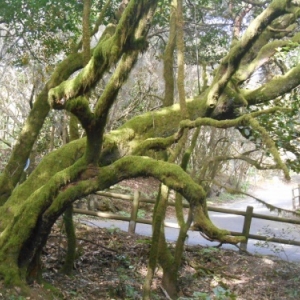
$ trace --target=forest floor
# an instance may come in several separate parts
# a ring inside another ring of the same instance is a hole
[[[134,235],[121,231],[116,228],[109,229],[90,227],[76,221],[76,226],[78,241],[78,256],[75,262],[73,276],[63,275],[60,271],[64,258],[66,241],[60,220],[53,228],[42,257],[44,270],[43,274],[44,284],[34,283],[31,287],[31,294],[26,297],[18,296],[18,289],[5,289],[0,286],[0,299],[11,300],[62,299],[85,300],[126,299],[133,300],[142,298],[142,286],[147,270],[148,255],[152,239],[142,236]],[[266,300],[300,299],[300,263],[293,263],[280,260],[274,256],[262,256],[241,254],[237,251],[232,250],[198,246],[186,246],[183,256],[183,261],[178,286],[180,299],[231,299],[250,300],[255,299]],[[157,268],[152,286],[152,299],[168,299],[161,286],[161,269]],[[170,248],[174,248],[174,244],[170,243]],[[133,188],[129,183],[129,188]]]

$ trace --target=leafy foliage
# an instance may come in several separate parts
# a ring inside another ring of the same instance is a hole
[[[42,61],[47,61],[60,52],[70,53],[80,37],[81,31],[81,24],[83,5],[82,1],[74,0],[67,1],[51,0],[16,0],[12,1],[8,0],[2,0],[0,10],[0,23],[4,24],[7,34],[5,35],[6,41],[14,42],[9,51],[18,57],[14,62],[22,66],[27,63],[29,57]],[[91,25],[94,23],[105,2],[101,0],[93,1],[90,18]],[[118,1],[113,1],[109,9],[104,20],[104,24],[107,24],[113,17]]]
[[[300,98],[296,89],[294,92],[270,103],[270,106],[278,106],[288,108],[290,111],[279,112],[275,114],[267,115],[263,115],[258,118],[260,123],[268,132],[274,141],[277,147],[286,158],[286,161],[289,167],[294,171],[298,173],[300,170],[299,158],[300,152],[300,145],[298,140],[300,132],[299,121]],[[248,138],[256,143],[257,147],[261,147],[262,140],[260,134],[254,130],[250,130]],[[265,105],[258,105],[252,108],[253,111],[261,110],[265,108]]]

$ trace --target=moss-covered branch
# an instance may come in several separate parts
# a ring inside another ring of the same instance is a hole
[[[280,154],[277,149],[275,143],[269,135],[265,128],[262,127],[256,119],[250,117],[249,120],[249,125],[260,133],[262,137],[262,140],[265,144],[268,150],[269,150],[278,166],[281,170],[283,170],[284,175],[287,180],[291,180],[290,179],[289,171],[286,165],[282,160]]]
[[[202,187],[196,184],[181,167],[167,162],[154,160],[147,157],[142,157],[133,156],[129,157],[125,157],[119,160],[110,166],[107,167],[107,170],[111,170],[109,173],[115,174],[115,180],[121,180],[132,177],[141,176],[151,176],[159,180],[170,188],[180,193],[185,198],[188,200],[194,213],[194,223],[197,228],[201,228],[208,234],[209,232],[213,238],[219,238],[224,242],[236,243],[240,241],[240,239],[231,237],[228,231],[224,231],[220,230],[214,226],[209,219],[206,210],[205,193]],[[196,217],[197,211],[201,211],[201,215]]]
[[[179,140],[182,136],[183,130],[179,130],[178,132],[173,135],[169,137],[163,138],[151,138],[147,139],[139,144],[133,151],[132,155],[143,155],[149,150],[153,150],[158,151],[165,150],[171,146]]]
[[[182,194],[189,202],[194,212],[194,224],[207,234],[209,233],[214,238],[218,238],[223,242],[238,242],[242,239],[231,237],[228,231],[217,229],[211,222],[205,212],[206,208],[205,199],[205,193],[201,186],[197,185],[179,166],[173,164],[144,157],[131,156],[122,158],[111,165],[104,168],[86,167],[83,160],[80,161],[73,166],[62,171],[56,174],[46,183],[39,189],[33,192],[21,205],[17,194],[13,194],[9,201],[0,209],[1,215],[5,216],[2,220],[1,224],[0,249],[0,260],[1,264],[0,273],[4,276],[8,276],[6,271],[7,263],[16,267],[20,261],[18,255],[22,255],[24,265],[28,264],[30,259],[35,254],[30,251],[36,251],[38,244],[43,242],[39,234],[33,234],[37,232],[49,232],[52,225],[56,219],[65,209],[69,205],[78,198],[91,193],[99,189],[104,189],[116,183],[125,179],[140,176],[153,176],[170,188]],[[197,217],[197,211],[200,211],[205,214]],[[31,242],[28,244],[24,244],[27,240]],[[25,221],[24,216],[26,216],[26,226]]]
[[[77,70],[83,66],[82,54],[70,54],[65,60],[58,64],[51,77],[43,89],[37,97],[15,145],[8,162],[0,177],[0,205],[3,204],[19,181],[23,171],[26,161],[29,156],[35,141],[38,135],[50,108],[47,101],[48,93],[49,89],[59,84]]]
[[[242,82],[249,78],[256,70],[267,62],[270,58],[276,54],[279,48],[282,47],[290,46],[291,50],[296,47],[297,43],[299,43],[300,41],[300,34],[298,33],[290,40],[276,40],[266,43],[259,51],[254,59],[248,64],[242,64],[238,70],[234,77],[239,81],[237,82]]]
[[[242,92],[249,105],[252,105],[260,103],[265,103],[278,97],[282,96],[287,93],[290,92],[300,84],[300,63],[294,67],[294,68],[290,69],[287,73],[281,76],[274,77],[274,78],[266,83],[262,86],[254,90],[243,90]]]
[[[290,32],[295,26],[295,22],[298,16],[298,12],[290,13],[290,12],[282,15],[277,18],[266,28],[262,31],[260,35],[251,48],[245,55],[241,62],[241,65],[246,65],[250,63],[256,58],[257,53],[259,53],[264,46],[277,40],[284,40],[288,41],[289,39]],[[277,30],[273,30],[275,27]]]
[[[117,96],[120,89],[126,80],[137,59],[140,49],[133,46],[133,50],[128,47],[128,40],[133,42],[141,39],[145,37],[149,28],[148,22],[152,15],[155,4],[141,6],[142,2],[132,1],[127,7],[113,35],[107,38],[105,31],[102,38],[94,50],[92,58],[82,71],[73,79],[66,81],[59,86],[49,92],[49,101],[52,106],[57,109],[66,109],[73,113],[81,123],[86,132],[87,138],[87,144],[85,156],[87,163],[97,164],[102,145],[104,128],[106,124],[108,113]],[[116,63],[120,60],[117,67],[96,104],[93,114],[90,109],[87,97],[79,95],[83,94],[96,84],[107,69],[111,67],[112,63]],[[113,52],[117,46],[119,47],[117,55]],[[85,32],[85,37],[89,38],[88,32]],[[125,27],[123,25],[129,23],[132,25]],[[107,52],[108,47],[111,52]],[[89,53],[84,56],[89,57]],[[86,47],[88,52],[89,48]],[[135,26],[132,26],[134,22]]]
[[[132,119],[116,130],[111,132],[104,137],[103,149],[100,158],[100,165],[105,165],[109,164],[123,156],[138,152],[140,154],[143,149],[147,149],[155,148],[156,145],[164,147],[169,145],[173,140],[176,135],[181,117],[179,105],[175,105],[171,107],[163,109],[157,112],[150,112]],[[68,144],[46,156],[31,175],[21,186],[17,187],[14,193],[17,193],[20,200],[25,199],[34,191],[43,185],[57,172],[71,165],[84,154],[86,147],[86,137]],[[242,116],[235,120],[216,121],[209,118],[199,118],[195,121],[186,120],[181,122],[179,126],[192,128],[204,125],[228,128],[245,124],[244,116]],[[187,102],[189,113],[194,116],[205,115],[205,111],[197,98],[196,100]],[[273,113],[283,108],[272,108],[265,111],[252,113],[251,116],[256,117],[265,113]]]
[[[194,121],[185,120],[180,123],[181,128],[192,128],[202,126],[202,125],[211,126],[218,128],[225,128],[236,127],[240,126],[249,125],[260,133],[262,137],[262,140],[272,155],[279,169],[283,170],[286,179],[290,181],[289,171],[287,167],[283,162],[277,149],[275,143],[269,135],[265,128],[261,127],[259,123],[254,117],[256,117],[262,114],[268,114],[272,112],[281,111],[286,109],[278,107],[274,107],[269,109],[246,114],[237,118],[233,120],[225,120],[223,121],[213,120],[209,118],[200,118]]]
[[[247,125],[249,121],[249,117],[254,118],[255,118],[261,115],[274,113],[280,111],[289,111],[291,110],[285,108],[279,107],[272,107],[272,108],[264,110],[258,111],[243,115],[235,119],[231,120],[215,120],[211,118],[197,118],[197,119],[193,121],[189,120],[184,120],[180,122],[180,127],[183,128],[193,128],[201,126],[210,126],[218,128],[227,128],[236,127],[240,126]]]
[[[106,118],[109,110],[122,86],[127,79],[138,57],[139,51],[132,51],[132,52],[125,54],[122,58],[117,68],[114,73],[111,77],[104,91],[99,99],[95,108],[95,117],[104,117]]]
[[[122,57],[114,73],[111,77],[96,105],[94,113],[96,118],[106,119],[110,108],[114,102],[121,88],[127,79],[130,73],[136,62],[141,49],[129,49]],[[152,17],[153,12],[150,6],[148,12],[144,12],[144,14],[138,20],[136,27],[133,31],[134,38],[137,40],[143,39],[147,34],[149,29],[148,22]]]
[[[213,238],[220,238],[224,243],[228,238],[228,242],[237,242],[241,239],[231,237],[228,231],[219,229],[212,225],[206,212],[205,193],[201,186],[194,182],[181,167],[167,162],[151,159],[147,157],[133,156],[129,156],[120,159],[111,165],[106,167],[101,168],[93,173],[91,177],[83,179],[90,184],[85,186],[84,182],[76,184],[69,183],[66,188],[62,190],[52,205],[53,209],[49,208],[48,212],[53,211],[53,214],[57,209],[57,205],[61,206],[66,205],[65,201],[74,201],[79,194],[83,195],[99,189],[104,189],[125,179],[141,176],[151,176],[157,179],[170,188],[178,192],[189,201],[191,208],[202,212],[200,217],[195,217],[194,222],[195,226],[200,226],[204,230],[206,234],[210,233]],[[205,216],[203,218],[203,212]]]
[[[101,95],[97,102],[94,112],[92,112],[89,106],[89,102],[86,96],[79,96],[73,99],[62,104],[60,107],[65,109],[73,113],[78,119],[82,125],[85,130],[89,131],[95,126],[99,127],[101,122],[103,128],[105,125],[107,116],[109,109],[114,102],[119,91],[125,81],[128,77],[129,73],[134,65],[136,61],[138,54],[138,50],[131,53],[124,55],[114,73],[111,77],[104,91]]]
[[[79,173],[87,168],[82,161],[78,161],[74,166],[58,173],[54,176],[44,185],[29,195],[22,203],[21,203],[17,193],[13,193],[9,200],[0,208],[0,212],[2,217],[0,231],[1,231],[0,242],[0,273],[8,283],[18,284],[20,277],[24,280],[26,276],[26,272],[19,274],[18,268],[21,267],[25,269],[28,267],[31,261],[35,257],[36,251],[41,250],[35,245],[42,242],[45,236],[42,231],[44,221],[41,215],[51,204],[54,198],[59,196],[60,191],[70,182],[75,181]],[[9,264],[12,273],[6,271]]]
[[[97,45],[93,51],[92,56],[89,62],[81,72],[74,78],[64,82],[55,88],[49,91],[49,102],[52,108],[59,108],[66,103],[65,102],[86,92],[93,88],[107,70],[112,66],[117,63],[123,54],[135,48],[135,42],[137,38],[135,35],[138,24],[146,15],[156,7],[158,1],[141,1],[131,0],[123,13],[121,18],[114,31],[114,26],[109,26],[107,27]]]
[[[288,5],[288,1],[274,0],[250,25],[245,32],[241,40],[235,43],[226,57],[222,61],[219,67],[208,92],[207,99],[207,107],[214,108],[217,104],[218,100],[228,82],[229,82],[233,74],[236,72],[237,68],[244,56],[246,54],[265,28],[276,18],[282,14],[286,13],[286,6]]]
[[[116,28],[112,25],[106,28],[97,46],[93,49],[92,53],[92,57],[89,62],[76,77],[63,82],[59,85],[49,91],[48,98],[49,103],[52,108],[59,109],[63,109],[67,101],[71,98],[75,98],[78,96],[82,95],[91,89],[101,77],[110,67],[109,60],[108,62],[109,53],[101,53],[104,52],[103,48],[108,47],[113,45],[111,40]],[[115,64],[118,61],[114,61]]]

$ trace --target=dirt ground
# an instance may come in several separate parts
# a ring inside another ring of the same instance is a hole
[[[60,273],[65,251],[65,237],[59,226],[55,226],[44,251],[43,260],[44,271],[43,276],[44,280],[54,286],[33,284],[32,289],[32,295],[25,298],[16,295],[17,290],[0,289],[0,299],[20,300],[31,299],[72,299],[76,300],[111,299],[141,299],[143,282],[146,273],[147,259],[151,240],[142,236],[132,235],[116,230],[110,230],[98,228],[90,228],[77,223],[78,243],[78,257],[74,266],[74,274],[69,277]],[[279,300],[300,298],[300,263],[296,264],[278,260],[273,257],[264,257],[241,255],[236,251],[196,246],[186,248],[183,257],[183,265],[180,272],[179,291],[180,299],[239,299],[244,300],[263,299]],[[152,287],[153,291],[153,299],[168,299],[161,288],[161,270],[157,269]]]
[[[129,234],[116,229],[108,229],[87,227],[77,220],[76,224],[78,241],[77,256],[72,277],[63,275],[60,271],[64,258],[66,243],[64,231],[59,220],[54,227],[42,255],[44,284],[32,284],[31,293],[26,297],[18,296],[19,289],[8,289],[0,286],[0,299],[10,300],[41,299],[103,300],[108,299],[141,299],[143,282],[147,271],[147,261],[151,243],[151,239],[142,236]],[[266,300],[300,299],[300,263],[292,263],[280,260],[275,257],[264,257],[242,254],[237,251],[197,246],[191,247],[185,247],[178,288],[179,292],[179,299],[231,299],[250,300],[255,299]],[[161,269],[157,268],[152,286],[152,299],[168,299],[161,286]],[[130,190],[135,187],[132,181],[129,186]],[[145,189],[146,195],[152,192]],[[173,248],[173,244],[168,245]]]

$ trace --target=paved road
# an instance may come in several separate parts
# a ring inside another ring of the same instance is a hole
[[[295,176],[290,183],[286,183],[277,178],[270,181],[261,188],[257,188],[253,191],[249,193],[273,205],[287,209],[292,209],[292,188],[297,186],[300,181],[300,176]],[[292,225],[281,223],[258,219],[253,219],[252,221],[250,233],[266,235],[266,233],[276,236],[277,238],[292,239],[300,241],[300,226]],[[269,243],[267,248],[255,245],[259,242],[254,240],[249,240],[247,250],[252,253],[256,253],[266,255],[274,255],[288,261],[300,261],[300,247],[278,244],[273,244]],[[233,231],[242,231],[244,218],[241,216],[222,214],[223,213],[209,212],[210,216],[213,222],[219,227]],[[273,215],[277,215],[277,213],[270,213],[268,209],[253,199],[247,197],[230,204],[226,204],[226,208],[245,211],[247,206],[254,206],[254,213]],[[116,227],[127,232],[128,229],[128,222],[112,220],[107,220],[95,221],[91,223],[96,226],[109,228],[110,227]],[[187,244],[192,245],[202,245],[213,246],[218,243],[212,243],[202,238],[198,232],[189,231],[188,235]],[[151,226],[144,224],[137,224],[136,229],[136,233],[147,236],[151,236],[152,232]],[[173,228],[166,228],[166,236],[169,241],[176,241],[178,234],[178,230]],[[221,246],[227,248],[236,249],[234,246],[228,245]],[[175,220],[166,220],[167,223],[176,224]]]

